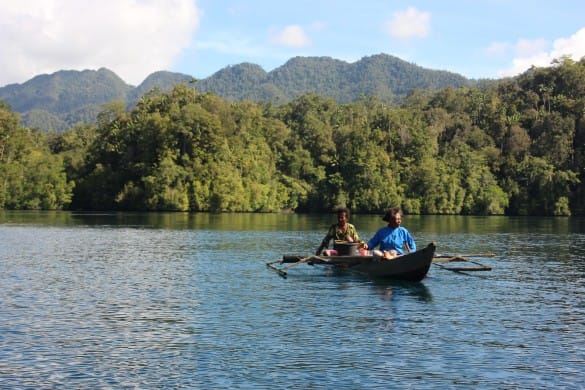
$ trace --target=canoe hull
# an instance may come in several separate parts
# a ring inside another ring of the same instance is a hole
[[[394,258],[390,260],[374,258],[371,261],[360,263],[350,267],[352,270],[377,278],[388,278],[412,281],[421,281],[427,274],[431,265],[436,247],[433,242],[426,247],[418,251]]]
[[[431,243],[424,248],[417,251],[388,260],[372,256],[315,256],[311,258],[309,264],[323,264],[333,266],[337,268],[352,270],[369,276],[375,278],[383,278],[413,281],[420,281],[426,276],[432,263],[436,247],[435,243]],[[287,263],[294,263],[300,260],[303,256],[284,256],[282,262]]]

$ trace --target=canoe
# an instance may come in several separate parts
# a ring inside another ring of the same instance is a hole
[[[280,273],[282,276],[286,276],[286,271],[292,267],[304,263],[312,265],[324,265],[331,266],[335,268],[346,269],[370,276],[374,278],[385,278],[412,281],[420,281],[426,276],[433,260],[436,247],[436,243],[430,243],[426,247],[414,252],[399,256],[389,260],[375,256],[364,256],[360,255],[346,256],[313,256],[305,257],[297,255],[284,255],[282,259],[278,263],[288,263],[291,265],[281,268],[275,267],[273,262],[266,264]]]

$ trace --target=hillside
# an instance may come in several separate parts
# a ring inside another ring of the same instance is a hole
[[[133,88],[125,83],[119,76],[107,69],[102,68],[96,71],[88,70],[80,71],[64,70],[48,75],[40,75],[22,84],[12,84],[0,89],[0,100],[3,100],[11,106],[13,110],[21,114],[21,121],[26,126],[48,130],[63,130],[78,122],[94,122],[102,104],[117,100],[126,101]]]
[[[193,77],[185,74],[163,71],[156,72],[150,75],[137,87],[130,86],[109,69],[74,71],[59,71],[50,75],[40,75],[22,84],[13,84],[0,88],[0,98],[10,105],[14,111],[20,113],[23,125],[44,130],[62,131],[80,122],[93,123],[103,104],[116,100],[120,100],[131,106],[145,93],[155,88],[166,91],[178,82],[193,85],[201,92],[212,92],[227,100],[234,101],[247,100],[280,104],[288,102],[296,97],[310,92],[332,98],[341,103],[347,103],[358,100],[362,96],[375,96],[385,102],[394,103],[414,89],[438,90],[449,86],[457,87],[472,84],[471,80],[455,73],[426,69],[386,54],[380,54],[363,58],[355,63],[349,63],[328,57],[296,57],[268,73],[256,64],[245,63],[224,68],[207,78],[194,82]]]
[[[355,63],[349,63],[328,57],[294,57],[283,65],[267,73],[257,65],[246,63],[224,68],[208,78],[197,82],[197,89],[203,92],[211,91],[228,100],[236,101],[247,99],[254,101],[270,101],[274,103],[288,102],[298,96],[310,92],[320,95],[333,98],[341,104],[356,101],[362,96],[375,96],[386,102],[392,102],[404,96],[414,89],[438,90],[450,86],[457,87],[472,84],[471,80],[455,73],[426,69],[385,54],[380,54],[363,58]]]

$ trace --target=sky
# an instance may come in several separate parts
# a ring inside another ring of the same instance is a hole
[[[425,68],[454,72],[473,79],[515,76],[534,66],[541,67],[551,66],[553,60],[568,56],[578,61],[585,56],[585,1],[579,0],[418,0],[78,0],[0,0],[0,86],[25,82],[40,74],[50,74],[60,70],[110,69],[130,85],[138,85],[151,73],[162,70],[183,73],[199,79],[206,78],[225,67],[245,63],[257,64],[268,72],[284,64],[293,57],[328,57],[352,63],[364,57],[385,53]]]

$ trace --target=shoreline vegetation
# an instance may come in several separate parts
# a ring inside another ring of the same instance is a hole
[[[311,92],[279,106],[269,103],[229,102],[211,93],[201,93],[186,84],[177,84],[170,92],[150,91],[130,110],[119,100],[104,105],[96,124],[79,124],[59,134],[21,127],[18,116],[6,103],[0,102],[0,209],[11,210],[244,212],[330,212],[335,206],[346,206],[356,213],[377,213],[391,205],[400,206],[408,214],[471,215],[541,215],[558,216],[585,215],[585,62],[563,58],[547,68],[533,68],[522,75],[481,86],[448,88],[437,91],[413,90],[400,105],[389,105],[369,96],[345,105]]]

